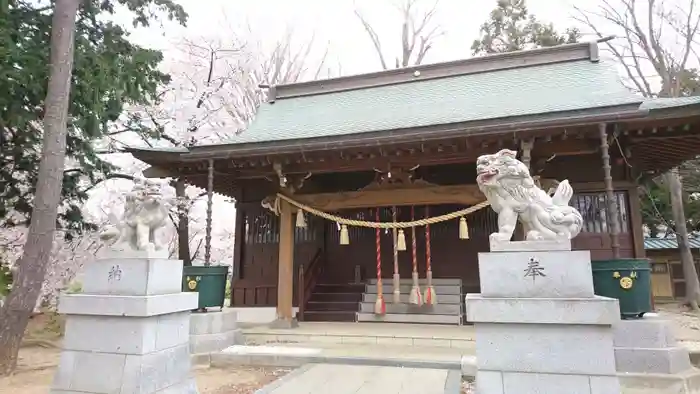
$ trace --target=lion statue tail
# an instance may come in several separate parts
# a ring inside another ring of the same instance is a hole
[[[552,197],[552,203],[557,206],[568,206],[570,201],[573,196],[573,189],[570,185],[569,180],[565,180],[560,182],[556,189],[554,194]]]

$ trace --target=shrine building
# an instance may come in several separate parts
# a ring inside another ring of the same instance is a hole
[[[486,56],[359,75],[269,87],[268,98],[249,127],[221,144],[172,149],[130,149],[131,154],[152,166],[145,175],[183,177],[187,183],[236,199],[236,217],[212,217],[214,221],[235,221],[235,231],[231,307],[274,307],[280,327],[295,321],[377,321],[463,324],[463,294],[479,291],[477,253],[489,251],[489,234],[497,230],[497,218],[476,186],[475,161],[479,155],[514,149],[544,189],[568,178],[575,192],[571,202],[585,218],[582,233],[572,240],[574,250],[590,250],[593,261],[614,258],[641,258],[645,256],[638,184],[644,179],[663,173],[700,153],[700,97],[646,99],[625,88],[614,61],[601,58],[598,43],[592,42]],[[412,273],[416,271],[423,305],[432,296],[434,305],[416,306]],[[386,309],[380,313],[374,310],[378,297],[384,297]],[[431,222],[402,227],[398,224],[430,218]],[[378,221],[394,228],[373,228]],[[393,302],[394,290],[400,291],[398,302]],[[402,285],[394,289],[395,275]]]

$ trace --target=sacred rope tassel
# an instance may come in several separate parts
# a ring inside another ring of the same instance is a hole
[[[400,278],[398,262],[398,242],[397,229],[392,229],[393,241],[393,261],[394,265],[393,284],[393,303],[400,303]],[[392,214],[392,220],[395,224],[397,220],[397,211],[396,207],[393,207]],[[404,250],[405,248],[405,239],[404,241]]]
[[[349,245],[349,237],[347,225],[343,224],[342,226],[341,224],[340,237],[340,245]]]
[[[376,230],[376,260],[377,282],[377,297],[374,310],[375,314],[382,315],[386,313],[386,307],[383,296],[383,290],[381,274],[381,231],[378,227]],[[379,222],[380,218],[379,213],[379,208],[377,208],[375,215],[375,221]]]
[[[298,209],[297,211],[296,220],[296,227],[299,228],[306,228],[307,225],[304,216],[304,214],[302,209]]]
[[[399,229],[398,232],[397,250],[400,251],[404,251],[408,248],[406,248],[406,243],[404,231],[403,229]]]
[[[437,298],[432,282],[431,256],[430,233],[430,226],[426,224],[425,229],[426,255],[426,271],[427,287],[425,291],[424,302],[428,305],[433,305],[437,304]],[[425,217],[428,218],[429,216],[429,206],[426,206],[426,212]]]
[[[469,239],[469,232],[468,225],[467,221],[465,217],[461,217],[459,220],[459,239]]]
[[[417,249],[416,232],[416,228],[412,226],[412,281],[413,285],[409,297],[409,303],[416,305],[422,305],[422,295],[419,286],[418,274],[417,257]],[[411,208],[411,221],[415,221],[415,208],[413,205]]]

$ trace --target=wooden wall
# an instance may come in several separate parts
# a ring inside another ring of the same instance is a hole
[[[278,259],[279,231],[279,218],[258,204],[240,204],[237,208],[237,215],[243,215],[242,232],[243,236],[235,238],[241,240],[241,253],[234,255],[234,277],[232,289],[232,306],[275,306],[277,301]],[[300,265],[309,262],[318,250],[323,247],[324,240],[323,223],[320,219],[307,217],[307,228],[295,228],[295,254],[294,258],[295,282],[296,287],[296,273]]]
[[[661,295],[662,298],[670,298],[681,299],[685,297],[685,281],[680,256],[678,249],[664,249],[660,250],[648,250],[647,254],[652,263],[652,286],[655,291],[658,284],[653,283],[655,280],[659,281],[664,280],[669,281],[668,286],[671,289],[664,289],[666,294]],[[700,249],[691,249],[697,271],[700,272]]]
[[[261,199],[275,192],[273,182],[260,181],[241,190],[237,214],[242,215],[240,227],[245,236],[235,238],[244,240],[235,252],[233,305],[275,306],[276,302],[278,247],[278,218],[260,206]],[[591,251],[592,259],[597,260],[611,258],[612,254],[602,181],[602,167],[599,155],[557,156],[543,163],[542,158],[533,167],[540,177],[561,180],[568,178],[577,192],[571,203],[584,215],[585,229],[572,243],[574,249]],[[312,258],[319,249],[324,250],[327,266],[322,281],[340,283],[354,281],[355,267],[359,266],[363,278],[376,277],[375,229],[349,228],[351,245],[339,246],[339,230],[336,224],[307,216],[308,229],[297,229],[295,243],[295,269]],[[477,253],[488,251],[488,234],[496,230],[496,215],[489,209],[485,209],[468,217],[471,239],[462,241],[458,237],[458,221],[454,220],[431,226],[431,246],[434,278],[462,278],[466,291],[478,291]],[[631,223],[638,221],[639,207],[636,190],[631,182],[631,169],[614,160],[612,171],[617,187],[621,189],[615,193],[619,209],[621,227],[620,246],[621,257],[644,257],[641,235],[641,224],[636,229]],[[335,174],[323,174],[310,178],[301,193],[317,193],[359,189],[371,182],[376,173],[366,172]],[[474,163],[419,167],[415,177],[439,185],[471,184],[476,176]],[[393,272],[391,232],[381,234],[383,277],[390,278]],[[411,269],[411,229],[405,232],[409,251],[399,253],[399,269],[402,277],[410,278]],[[419,272],[425,276],[425,229],[418,229],[417,239]],[[339,213],[341,216],[372,219],[375,211],[371,208]],[[444,206],[430,207],[433,216],[463,208],[461,206]],[[410,207],[399,207],[399,221],[405,221],[410,219]],[[389,209],[381,209],[382,221],[391,220]],[[417,218],[424,217],[424,207],[415,207],[415,213]]]
[[[497,229],[497,221],[495,213],[489,209],[484,209],[469,216],[470,240],[460,240],[458,236],[458,220],[453,220],[430,226],[431,242],[431,257],[433,278],[462,278],[468,288],[478,290],[477,253],[489,250],[483,246],[488,244],[488,235]],[[363,280],[376,277],[376,230],[364,228],[350,228],[350,246],[339,245],[339,232],[335,224],[329,223],[327,227],[328,232],[326,246],[328,260],[326,274],[322,280],[331,283],[351,282],[354,278],[355,267],[359,266]],[[393,276],[393,247],[391,231],[381,231],[381,255],[382,277],[389,278]],[[399,271],[403,278],[410,278],[412,269],[412,233],[410,229],[405,232],[407,251],[398,252]],[[416,228],[417,259],[420,276],[425,278],[426,262],[425,228]],[[339,213],[345,217],[360,218],[364,217],[373,218],[375,209],[368,209]],[[444,205],[430,208],[430,215],[435,216],[451,212],[464,207]],[[410,221],[410,207],[398,207],[398,221]],[[391,208],[380,209],[382,221],[391,221]],[[425,207],[415,207],[416,218],[425,217]]]
[[[274,306],[276,302],[278,247],[279,237],[278,218],[262,208],[249,205],[239,211],[245,218],[243,250],[233,287],[233,306]],[[320,282],[329,283],[349,283],[354,280],[356,267],[360,268],[361,280],[376,277],[376,230],[364,228],[349,228],[350,245],[339,245],[339,230],[337,224],[307,216],[308,228],[295,230],[295,273],[300,264],[308,262],[320,248],[324,250],[326,268]],[[431,226],[431,258],[434,278],[461,278],[467,292],[479,292],[477,254],[488,251],[488,235],[497,230],[497,216],[491,209],[484,209],[469,216],[470,240],[458,239],[458,219]],[[592,259],[597,260],[612,258],[604,191],[577,193],[571,202],[584,216],[584,227],[582,233],[573,240],[572,247],[577,250],[590,250]],[[621,228],[620,241],[622,257],[636,257],[632,232],[629,197],[626,191],[617,191],[615,195],[618,203]],[[382,276],[389,279],[393,273],[392,235],[390,231],[382,231],[380,236]],[[398,253],[399,271],[403,277],[410,278],[412,267],[412,232],[409,228],[405,233],[408,251]],[[421,277],[425,277],[425,228],[419,228],[416,235],[418,267]],[[374,220],[375,208],[338,212],[340,216],[362,220]],[[458,210],[461,206],[443,205],[430,207],[430,215],[434,216]],[[398,207],[398,221],[409,221],[411,207]],[[391,221],[391,208],[382,208],[379,213],[382,221]],[[414,207],[416,219],[425,217],[425,207]]]

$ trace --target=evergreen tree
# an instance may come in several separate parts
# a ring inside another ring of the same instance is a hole
[[[187,17],[182,7],[170,0],[84,0],[78,14],[75,39],[75,57],[70,100],[66,163],[62,191],[62,205],[59,209],[58,226],[68,238],[91,225],[85,222],[81,209],[82,203],[87,197],[86,188],[103,180],[115,169],[99,157],[94,142],[100,139],[129,132],[151,139],[160,138],[162,130],[145,127],[137,117],[121,119],[125,105],[146,105],[156,100],[156,89],[169,81],[169,77],[156,69],[163,54],[129,43],[127,31],[109,20],[118,7],[126,7],[133,13],[135,26],[148,24],[156,15],[163,14],[184,24]],[[37,178],[43,136],[42,121],[49,69],[49,49],[53,3],[25,0],[6,0],[0,4],[0,147],[0,226],[27,225],[29,221]]]
[[[569,43],[576,43],[582,36],[577,28],[568,28],[563,33],[559,33],[552,24],[539,21],[534,15],[529,14],[525,0],[498,0],[496,8],[491,12],[490,17],[480,28],[480,38],[474,41],[471,48],[474,55],[480,55],[509,52],[542,47],[549,47]]]

